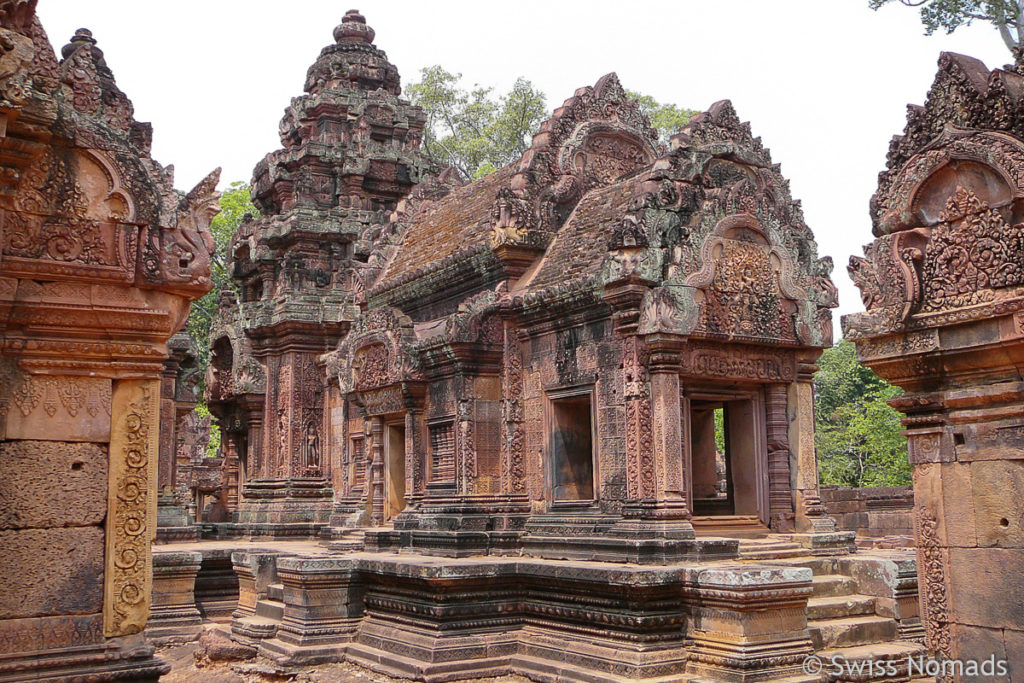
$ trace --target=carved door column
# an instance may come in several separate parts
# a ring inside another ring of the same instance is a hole
[[[632,334],[623,337],[627,443],[627,487],[629,499],[623,510],[625,521],[617,526],[622,534],[636,534],[642,527],[642,533],[660,537],[682,539],[694,537],[687,499],[685,466],[687,457],[683,437],[683,421],[679,372],[679,340],[675,338],[644,340]]]
[[[424,416],[422,411],[410,409],[405,416],[405,457],[406,489],[405,498],[407,506],[422,498],[425,493],[425,478],[424,474],[425,456],[425,444],[424,433],[426,426]]]
[[[178,371],[178,361],[173,357],[165,361],[159,389],[160,413],[158,467],[158,490],[161,495],[171,492],[175,485],[176,431],[175,388]]]
[[[367,474],[368,479],[369,505],[371,512],[371,523],[375,526],[383,525],[385,500],[384,473],[384,446],[383,442],[384,426],[383,419],[375,416],[371,421],[370,441],[369,452],[370,464]]]
[[[241,436],[239,432],[232,430],[223,433],[223,439],[222,447],[224,458],[221,500],[228,510],[232,510],[237,508],[241,483],[239,476],[239,441]]]
[[[792,531],[794,526],[794,504],[790,476],[790,454],[789,427],[787,417],[788,392],[786,384],[774,383],[765,386],[767,446],[768,450],[769,501],[770,527],[777,531]]]
[[[820,500],[814,434],[815,429],[813,375],[818,366],[808,363],[798,363],[796,381],[788,386],[788,407],[791,480],[793,489],[796,529],[800,532],[826,532],[835,530],[835,522],[826,515]]]
[[[650,363],[650,379],[652,414],[653,456],[656,475],[656,495],[658,499],[680,501],[686,506],[685,458],[684,454],[685,444],[683,437],[683,416],[681,411],[680,380],[678,372],[678,354],[663,349],[652,352]]]

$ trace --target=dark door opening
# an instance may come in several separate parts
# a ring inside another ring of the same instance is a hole
[[[727,402],[691,401],[690,425],[693,515],[735,515],[734,492],[732,482],[729,430],[729,412]]]
[[[389,522],[405,508],[405,485],[406,481],[405,464],[405,429],[403,425],[387,425],[387,433],[385,467],[385,487],[384,516],[385,522]]]
[[[594,500],[594,464],[590,394],[555,399],[551,400],[550,445],[552,485],[552,497],[554,501]]]

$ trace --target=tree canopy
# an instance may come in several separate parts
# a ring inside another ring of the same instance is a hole
[[[216,311],[220,289],[226,284],[231,285],[230,274],[228,268],[228,251],[231,239],[246,213],[256,216],[260,214],[250,199],[250,186],[243,182],[237,181],[232,183],[222,194],[220,201],[221,212],[211,220],[210,230],[214,240],[215,248],[211,258],[211,278],[214,286],[211,291],[192,304],[186,328],[198,348],[201,366],[204,372],[208,362],[210,328]]]
[[[500,168],[521,156],[529,146],[532,136],[547,116],[546,97],[526,79],[518,78],[509,93],[495,95],[494,88],[475,85],[470,91],[460,87],[461,74],[450,72],[438,65],[421,69],[421,79],[406,89],[411,102],[422,108],[427,116],[423,147],[424,155],[440,169],[451,165],[466,178],[475,179]]]
[[[674,104],[662,104],[658,102],[651,96],[634,91],[627,91],[628,96],[638,101],[641,110],[650,120],[653,127],[657,130],[659,137],[659,142],[666,145],[671,137],[689,122],[690,118],[700,112],[680,107]]]
[[[475,179],[494,171],[518,159],[528,148],[534,135],[549,115],[544,94],[525,78],[518,78],[508,93],[496,94],[494,88],[475,85],[469,91],[461,86],[461,74],[449,72],[439,64],[421,70],[419,82],[411,84],[406,91],[411,101],[422,108],[427,116],[423,147],[424,154],[439,169],[452,166],[467,179]],[[659,135],[660,142],[664,144],[697,112],[670,104],[661,104],[652,97],[635,92],[628,92],[629,96],[637,100]]]
[[[834,347],[825,351],[819,361],[820,370],[815,374],[816,446],[821,484],[857,487],[907,485],[911,483],[906,441],[901,432],[901,415],[886,402],[903,393],[901,389],[890,385],[856,360],[854,344],[843,339]]]
[[[870,7],[876,10],[885,5],[897,1],[906,6],[920,8],[920,16],[927,35],[931,35],[940,28],[948,34],[963,26],[968,25],[975,21],[989,22],[996,27],[1006,47],[1013,52],[1024,46],[1024,0],[869,0]]]

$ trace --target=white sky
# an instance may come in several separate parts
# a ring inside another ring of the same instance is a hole
[[[703,111],[716,100],[729,98],[781,165],[818,241],[820,254],[833,256],[842,314],[863,310],[858,294],[846,274],[847,259],[871,239],[868,205],[892,135],[903,131],[907,103],[923,104],[942,50],[974,55],[992,68],[1011,61],[994,28],[981,23],[949,35],[925,37],[916,10],[896,4],[873,13],[865,0],[683,0],[656,2],[517,0],[508,2],[370,1],[344,3],[308,0],[176,0],[169,2],[130,0],[40,0],[38,12],[57,53],[78,27],[91,28],[121,88],[134,103],[136,119],[154,124],[153,157],[176,168],[177,187],[188,190],[218,164],[223,167],[222,183],[250,179],[252,168],[263,155],[279,147],[278,123],[290,98],[301,94],[305,74],[347,9],[357,7],[376,31],[375,42],[397,66],[405,84],[417,80],[420,67],[436,64],[464,75],[464,81],[506,90],[521,74],[546,93],[550,109],[609,71],[616,71],[624,86],[682,106]]]

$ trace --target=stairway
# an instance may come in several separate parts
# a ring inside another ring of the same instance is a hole
[[[812,597],[808,600],[807,615],[808,630],[817,655],[825,664],[825,672],[829,681],[907,681],[907,657],[923,654],[926,650],[921,643],[898,640],[898,627],[895,619],[877,614],[875,597],[858,593],[856,580],[848,576],[833,572],[835,565],[826,560],[810,558],[792,563],[811,568],[814,574],[812,581]],[[841,662],[844,672],[840,674],[832,662]]]
[[[334,529],[332,538],[327,543],[328,549],[333,552],[360,551],[364,550],[365,538],[365,528],[345,528],[343,529]]]
[[[261,640],[274,637],[283,618],[285,605],[283,599],[283,585],[278,583],[268,585],[266,597],[257,601],[254,615],[232,619],[231,626],[232,635],[234,639],[244,644],[257,647]]]
[[[807,551],[797,543],[767,536],[763,538],[740,539],[739,552],[739,560],[761,561],[800,557],[806,555]]]

